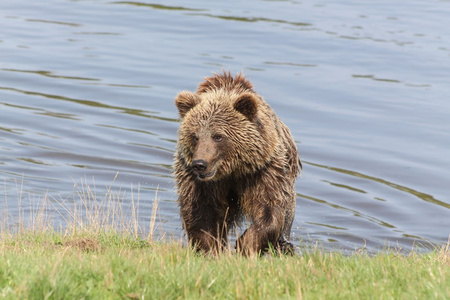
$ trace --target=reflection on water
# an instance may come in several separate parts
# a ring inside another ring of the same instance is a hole
[[[211,3],[175,1],[171,2],[75,1],[19,2],[4,0],[0,13],[1,38],[0,43],[0,175],[4,200],[0,202],[3,217],[15,225],[19,216],[27,219],[43,200],[51,202],[48,213],[56,224],[64,224],[66,205],[78,204],[88,184],[100,200],[107,194],[125,205],[125,217],[134,214],[129,208],[139,199],[139,226],[149,229],[156,190],[159,198],[157,224],[161,235],[182,237],[171,167],[177,139],[178,118],[173,98],[181,90],[193,90],[202,78],[220,70],[243,71],[291,130],[297,142],[305,169],[295,186],[298,194],[293,236],[295,244],[320,242],[326,248],[344,250],[366,249],[373,251],[389,245],[410,249],[419,243],[426,249],[432,244],[447,242],[450,231],[450,204],[447,187],[450,176],[450,124],[448,120],[449,41],[446,27],[450,6],[443,1],[434,3],[433,12],[424,1],[389,4],[389,10],[380,2],[331,3],[284,1],[263,1]]]
[[[450,204],[436,199],[432,196],[424,193],[419,192],[413,189],[407,187],[392,183],[382,179],[362,174],[357,172],[321,165],[309,162],[305,162],[305,163],[316,167],[328,169],[337,172],[369,180],[381,183],[390,187],[413,195],[425,201],[442,206],[445,208],[450,209]],[[366,193],[365,191],[359,190],[355,188],[340,185],[331,183],[336,186],[341,187],[347,188],[351,190],[359,192]]]
[[[20,90],[11,88],[4,87],[0,87],[0,90],[6,90],[13,91],[29,95],[36,96],[40,96],[52,99],[59,100],[67,101],[94,107],[101,108],[105,108],[115,110],[121,113],[129,114],[138,116],[143,117],[160,119],[166,121],[176,121],[176,119],[171,118],[159,117],[152,114],[159,114],[155,110],[154,112],[137,109],[132,109],[124,107],[113,106],[98,102],[94,101],[77,99],[73,99],[57,95],[52,95],[29,91]],[[65,118],[73,118],[73,116],[69,114],[60,114],[48,112],[44,113],[50,116]],[[12,106],[10,107],[16,106],[11,104],[6,103],[3,105]],[[29,108],[28,109],[38,110],[40,109]],[[19,107],[22,108],[27,108],[25,107]]]
[[[244,22],[266,22],[273,23],[288,24],[294,26],[309,26],[312,24],[297,22],[290,22],[283,20],[271,19],[267,18],[249,17],[245,17],[225,16],[221,15],[201,14],[195,14],[198,16],[202,16],[226,20]]]
[[[431,87],[431,85],[427,84],[417,84],[405,83],[401,81],[393,79],[389,79],[377,78],[373,75],[351,75],[355,78],[362,78],[369,79],[377,81],[395,83],[401,83],[407,86],[412,87],[420,87],[422,88],[427,87]]]
[[[203,11],[207,9],[195,9],[178,6],[170,6],[159,4],[153,4],[138,2],[116,1],[118,2],[112,2],[115,4],[124,4],[150,8],[155,9],[167,10],[186,11]]]
[[[359,246],[366,245],[371,249],[377,245],[390,245],[389,240],[396,240],[396,246],[405,249],[411,249],[415,246],[428,248],[432,247],[433,239],[429,239],[429,235],[442,236],[442,241],[445,242],[448,229],[445,225],[447,220],[449,204],[430,195],[389,181],[357,172],[310,162],[304,160],[305,169],[312,171],[311,167],[331,171],[328,176],[331,180],[324,179],[320,181],[334,187],[328,190],[333,192],[333,197],[321,198],[301,193],[297,193],[304,206],[299,206],[299,210],[309,210],[313,207],[320,207],[322,213],[320,219],[323,223],[317,222],[317,216],[311,218],[306,211],[303,217],[308,227],[314,227],[316,232],[305,241],[318,239],[333,244],[338,248],[353,250]],[[416,210],[424,207],[430,212],[434,212],[432,216],[425,212],[419,213]],[[412,204],[411,198],[421,199],[422,203],[418,204]],[[360,184],[355,186],[348,184],[343,184],[339,182],[354,182]],[[428,227],[432,225],[436,226],[433,232],[429,232]],[[324,240],[324,236],[332,236],[335,238]],[[396,239],[389,239],[385,236],[396,236]],[[416,212],[413,214],[408,214],[409,209]],[[433,210],[428,204],[436,205]],[[351,244],[343,243],[343,235],[346,241]],[[394,193],[391,189],[398,191]]]
[[[53,73],[49,71],[35,71],[27,70],[7,69],[1,69],[1,71],[10,72],[16,72],[29,73],[36,74],[44,76],[53,78],[57,78],[73,80],[95,81],[100,81],[100,79],[90,78],[78,77],[64,76],[51,74]]]
[[[76,27],[82,26],[79,24],[74,23],[60,22],[46,20],[36,19],[26,19],[26,21],[31,22],[38,22],[54,24],[61,25]]]

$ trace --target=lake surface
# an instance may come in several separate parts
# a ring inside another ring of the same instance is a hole
[[[64,207],[76,205],[88,188],[101,199],[111,192],[126,208],[139,204],[139,225],[149,229],[154,201],[158,199],[157,235],[183,238],[171,168],[179,124],[174,99],[179,90],[194,90],[202,78],[224,69],[236,73],[242,71],[291,130],[299,148],[304,170],[296,184],[297,208],[292,234],[295,245],[320,243],[326,249],[348,251],[365,248],[373,252],[388,246],[409,250],[415,245],[425,249],[449,240],[450,226],[450,1],[228,1],[224,3],[205,1],[170,1],[130,2],[93,0],[79,1],[54,0],[38,1],[2,0],[0,6],[0,204],[2,225],[16,226],[19,220],[25,221],[46,201],[50,202],[48,213],[58,223],[64,224]],[[125,209],[125,218],[135,217]]]

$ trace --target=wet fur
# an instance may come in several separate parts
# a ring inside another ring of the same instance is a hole
[[[174,166],[180,213],[190,243],[199,250],[215,252],[221,251],[227,244],[228,232],[243,216],[252,223],[237,241],[237,250],[246,255],[265,252],[270,244],[281,250],[292,251],[294,247],[288,242],[295,211],[295,197],[294,183],[301,167],[296,146],[289,130],[278,118],[266,102],[254,91],[251,83],[241,74],[234,76],[226,72],[206,78],[199,86],[196,93],[185,91],[179,93],[175,102],[182,120],[178,134],[178,140]]]

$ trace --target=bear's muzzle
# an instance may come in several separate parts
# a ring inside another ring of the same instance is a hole
[[[206,172],[208,167],[208,163],[204,160],[200,159],[198,160],[194,160],[191,165],[191,166],[193,170],[198,176],[199,179],[204,180],[208,178],[213,177],[215,174],[215,170],[209,171],[211,172]]]

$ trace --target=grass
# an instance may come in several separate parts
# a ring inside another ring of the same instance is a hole
[[[164,241],[154,239],[151,233],[143,235],[137,223],[138,211],[127,218],[120,200],[120,194],[110,191],[98,198],[87,185],[82,185],[76,193],[80,198],[71,206],[66,206],[61,202],[66,220],[64,226],[56,230],[46,215],[46,207],[37,209],[33,222],[7,228],[4,216],[0,236],[0,299],[7,299],[448,299],[450,295],[450,251],[448,243],[430,252],[421,254],[413,252],[407,255],[387,250],[375,255],[370,255],[362,251],[349,256],[336,252],[328,252],[316,247],[312,249],[303,249],[298,256],[279,256],[275,254],[245,258],[230,251],[216,257],[200,255],[183,246],[181,241],[172,240]],[[153,227],[157,209],[155,205],[154,214],[148,226]],[[138,208],[138,201],[130,207]],[[43,205],[50,203],[44,199]]]

